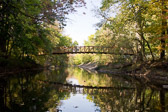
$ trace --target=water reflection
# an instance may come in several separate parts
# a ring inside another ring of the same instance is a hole
[[[168,92],[165,90],[154,85],[146,85],[132,78],[117,76],[110,76],[106,74],[102,74],[90,73],[84,70],[77,68],[61,68],[54,71],[49,71],[37,72],[39,71],[21,73],[14,76],[10,76],[9,78],[0,78],[0,112],[62,112],[112,112],[110,111],[117,112],[164,112],[168,111]],[[107,87],[109,88],[102,88]]]

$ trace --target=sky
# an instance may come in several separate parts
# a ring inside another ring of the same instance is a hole
[[[96,8],[94,7],[99,7],[101,2],[101,0],[85,0],[86,2],[86,7],[88,8],[83,7],[76,10],[78,11],[72,14],[69,14],[67,17],[70,19],[67,21],[67,25],[64,30],[64,34],[72,38],[73,42],[76,41],[80,44],[78,45],[82,45],[84,44],[84,40],[88,40],[88,36],[90,36],[90,35],[95,33],[96,31],[96,27],[94,25],[99,22],[100,22],[100,18],[96,17],[94,11],[92,10]]]

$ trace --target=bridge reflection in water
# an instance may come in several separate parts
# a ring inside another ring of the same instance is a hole
[[[74,46],[72,47],[57,47],[53,50],[52,54],[78,54],[83,53],[81,54],[87,53],[91,53],[104,54],[108,54],[123,55],[133,55],[133,52],[131,51],[126,50],[128,49],[123,49],[123,48],[120,50],[121,51],[116,53],[113,47],[97,46]]]
[[[99,94],[103,93],[101,94],[113,92],[114,90],[121,91],[125,91],[123,90],[130,91],[134,91],[137,89],[133,87],[105,87],[99,86],[101,87],[95,86],[88,86],[80,85],[64,84],[56,82],[44,81],[40,81],[40,83],[52,84],[57,88],[59,88],[59,91],[66,91],[71,92],[75,94],[77,93],[80,94],[89,94],[91,95],[99,93]]]
[[[71,68],[65,69],[61,68],[54,71],[45,71],[41,73],[37,72],[29,72],[27,71],[16,75],[12,75],[12,77],[6,78],[0,78],[0,112],[44,112],[51,111],[56,112],[61,111],[65,112],[73,112],[79,110],[90,112],[94,112],[98,111],[105,112],[110,112],[112,111],[119,112],[168,112],[168,90],[161,87],[163,86],[158,86],[151,84],[148,85],[144,83],[145,81],[140,82],[130,77],[113,76],[109,76],[105,74],[91,74],[87,72],[77,68]],[[80,85],[67,84],[70,77],[78,79]],[[86,107],[82,108],[83,104]],[[66,111],[64,109],[69,109]],[[88,110],[92,109],[93,111]]]

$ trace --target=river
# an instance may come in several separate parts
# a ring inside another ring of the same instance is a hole
[[[168,112],[168,90],[150,84],[146,84],[145,82],[137,80],[135,78],[113,75],[93,73],[76,67],[69,67],[65,68],[60,68],[55,70],[33,71],[27,71],[15,74],[0,78],[0,112]]]

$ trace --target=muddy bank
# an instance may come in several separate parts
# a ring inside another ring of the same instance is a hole
[[[79,67],[84,69],[87,70],[91,71],[95,71],[99,73],[106,73],[112,75],[116,75],[127,76],[135,78],[143,83],[153,83],[160,86],[161,85],[168,85],[168,63],[164,61],[158,61],[154,62],[148,62],[136,64],[126,63],[123,64],[119,63],[112,63],[105,65],[99,65],[95,63],[91,63],[79,65]]]

